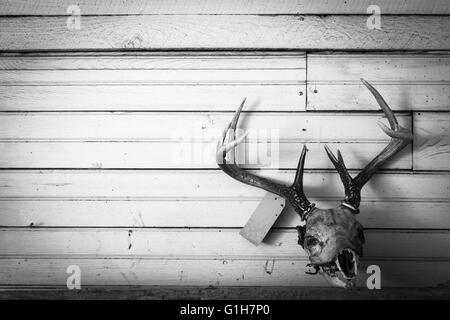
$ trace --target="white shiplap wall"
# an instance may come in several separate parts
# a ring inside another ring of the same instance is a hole
[[[366,228],[367,243],[358,285],[365,286],[365,266],[376,263],[381,266],[383,287],[432,286],[448,281],[450,266],[450,191],[449,138],[450,51],[448,5],[445,1],[404,1],[401,5],[383,1],[369,1],[381,6],[382,14],[382,30],[367,30],[366,1],[335,2],[298,0],[270,1],[263,6],[259,1],[231,1],[226,7],[215,1],[150,1],[107,1],[96,7],[81,0],[82,29],[69,32],[64,15],[68,2],[47,0],[36,6],[28,2],[5,1],[0,4],[0,239],[0,286],[33,285],[65,286],[67,265],[76,264],[82,268],[82,285],[327,286],[322,278],[305,275],[306,255],[296,243],[297,215],[289,208],[277,224],[264,244],[255,248],[238,234],[265,192],[236,182],[216,168],[213,155],[216,139],[244,95],[248,98],[242,123],[246,128],[278,130],[280,141],[280,171],[256,163],[248,167],[287,182],[291,180],[302,143],[309,145],[305,182],[307,194],[321,206],[334,206],[342,196],[342,187],[323,152],[324,143],[342,150],[350,168],[360,170],[389,140],[375,125],[381,115],[372,96],[358,81],[361,76],[373,83],[397,112],[400,122],[414,131],[415,141],[364,188],[360,220]],[[175,150],[192,151],[181,163]],[[198,149],[203,152],[202,162],[194,157]],[[314,52],[309,49],[346,50]]]

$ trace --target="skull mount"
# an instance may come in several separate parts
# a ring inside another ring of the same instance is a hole
[[[285,198],[299,215],[304,224],[297,227],[299,238],[298,242],[307,253],[310,261],[309,266],[313,267],[315,271],[306,273],[313,274],[321,273],[333,285],[346,288],[354,286],[358,269],[358,260],[363,254],[363,245],[365,241],[362,226],[355,217],[359,212],[361,190],[377,170],[412,141],[411,131],[400,126],[394,114],[377,90],[361,78],[363,83],[374,96],[389,122],[390,128],[379,122],[381,128],[391,139],[388,145],[354,178],[349,174],[339,149],[337,153],[337,158],[329,148],[325,146],[326,153],[334,165],[344,186],[345,192],[345,198],[338,207],[331,209],[317,209],[314,204],[309,202],[303,191],[303,175],[305,158],[307,150],[305,145],[302,150],[293,184],[289,186],[258,176],[239,167],[235,162],[234,152],[230,153],[230,162],[226,159],[228,151],[232,150],[245,139],[246,134],[236,138],[235,133],[238,120],[245,101],[241,103],[232,120],[225,129],[218,143],[216,154],[216,160],[218,165],[226,174],[243,183],[264,189]]]

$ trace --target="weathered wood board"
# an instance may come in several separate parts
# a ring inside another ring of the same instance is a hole
[[[92,169],[111,168],[115,169],[126,168],[160,168],[164,169],[175,168],[216,168],[215,156],[216,142],[183,142],[166,141],[162,142],[57,142],[53,143],[43,142],[16,142],[0,143],[0,151],[3,155],[0,164],[3,168],[88,168]],[[242,144],[238,151],[243,150],[239,153],[242,158],[243,167],[274,169],[278,168],[287,169],[295,168],[298,159],[302,142],[264,142],[258,143],[251,142]],[[386,146],[388,142],[353,143],[355,144],[326,143],[333,149],[340,149],[348,158],[347,164],[349,168],[362,168]],[[308,143],[310,160],[306,168],[332,168],[333,166],[323,149],[324,143]],[[399,155],[397,161],[387,164],[384,168],[397,169],[410,169],[412,165],[411,148],[409,147]],[[256,149],[259,154],[257,159],[252,152]]]
[[[17,256],[68,258],[87,257],[135,258],[140,257],[147,259],[201,259],[271,259],[296,260],[302,258],[306,259],[307,255],[297,243],[298,235],[296,230],[283,230],[271,231],[263,243],[256,247],[240,235],[238,229],[153,229],[131,228],[100,229],[96,228],[74,228],[70,229],[62,228],[33,228],[29,229],[3,228],[0,233],[0,238],[2,245],[0,249],[0,257]],[[364,249],[364,257],[368,259],[382,258],[389,259],[430,259],[435,258],[450,259],[450,233],[446,231],[412,231],[366,230],[365,234],[366,242]]]
[[[367,27],[367,15],[307,15],[303,16],[291,15],[141,15],[137,16],[83,16],[79,31],[67,27],[68,16],[23,17],[12,17],[0,18],[0,50],[10,51],[27,50],[66,50],[155,49],[303,49],[348,50],[446,50],[450,49],[449,25],[447,16],[427,16],[384,15],[382,20],[383,30],[371,29]]]
[[[414,170],[450,170],[450,114],[446,113],[414,113],[414,120],[415,135],[414,146]]]
[[[286,200],[283,198],[268,192],[261,200],[258,205],[252,213],[249,219],[239,233],[243,237],[251,243],[257,246],[264,240],[280,215],[281,215],[286,207]]]
[[[239,260],[206,260],[198,259],[194,260],[126,259],[53,259],[23,257],[17,258],[0,259],[0,269],[4,271],[0,275],[0,282],[6,285],[66,285],[68,275],[66,271],[69,266],[74,265],[79,266],[82,274],[81,286],[90,285],[167,286],[181,285],[196,286],[200,285],[215,286],[330,286],[322,276],[312,276],[305,274],[307,261],[303,260],[275,260],[271,259]],[[382,271],[381,287],[427,287],[443,285],[448,281],[448,271],[450,267],[450,263],[445,261],[404,261],[377,260],[362,262],[357,285],[361,287],[366,287],[366,268],[370,265],[377,264]]]
[[[220,172],[191,170],[187,171],[70,171],[4,170],[0,176],[0,226],[53,226],[84,227],[90,226],[169,227],[242,227],[264,195],[264,191],[238,183]],[[450,225],[448,192],[450,180],[447,174],[403,174],[387,173],[378,175],[363,189],[361,212],[358,218],[366,228],[449,229]],[[318,206],[333,207],[343,198],[343,188],[336,173],[308,172],[305,176],[305,189],[307,194]],[[290,209],[278,220],[277,227],[293,227],[299,224],[299,217]],[[274,171],[271,176],[288,183],[295,176],[293,171]],[[262,171],[266,175],[270,172]]]
[[[2,99],[0,111],[104,111],[165,110],[169,111],[192,110],[235,110],[243,97],[248,97],[247,106],[258,110],[297,111],[305,111],[306,84],[306,68],[305,55],[301,53],[245,53],[239,54],[227,52],[215,55],[206,53],[126,54],[76,54],[24,55],[3,55],[0,59],[0,95]]]
[[[39,70],[43,71],[60,70],[68,71],[89,70],[139,70],[156,71],[167,70],[178,71],[178,74],[186,74],[191,71],[208,70],[228,71],[233,70],[284,70],[298,73],[298,69],[306,69],[305,52],[269,51],[220,51],[216,52],[206,51],[152,51],[127,53],[119,51],[105,52],[86,51],[80,52],[64,52],[26,53],[1,53],[0,70],[20,71],[25,70]],[[265,79],[270,80],[271,74],[267,73]],[[220,81],[220,72],[215,80]],[[39,81],[48,81],[44,77]],[[298,80],[305,79],[302,75]]]
[[[218,170],[92,170],[1,170],[0,175],[0,193],[2,198],[16,198],[31,199],[41,198],[50,199],[124,199],[128,200],[143,199],[227,199],[239,197],[243,199],[255,199],[263,196],[266,191],[246,185],[232,179]],[[362,191],[362,196],[366,201],[381,200],[396,200],[403,201],[424,200],[447,201],[450,187],[449,173],[397,173],[389,172],[375,175]],[[306,172],[304,178],[305,192],[311,197],[328,200],[338,200],[342,199],[343,188],[337,172]],[[261,170],[257,174],[272,178],[285,184],[293,181],[295,170]]]
[[[393,110],[406,110],[429,111],[437,110],[450,111],[450,57],[447,53],[431,54],[312,54],[308,55],[308,93],[307,110],[380,110],[374,98],[361,82],[359,78],[363,78],[373,84],[382,95]]]
[[[172,138],[183,141],[196,140],[203,140],[217,142],[217,133],[222,133],[223,129],[230,121],[240,101],[230,112],[150,112],[97,112],[93,113],[83,112],[46,112],[32,113],[18,112],[0,113],[0,138],[3,142],[12,141],[166,141]],[[378,120],[385,121],[381,112],[376,114],[360,113],[296,113],[266,112],[260,113],[258,106],[249,105],[242,113],[238,125],[238,129],[254,131],[265,131],[278,130],[281,139],[315,143],[324,142],[336,143],[340,142],[344,144],[354,142],[357,138],[361,142],[386,142],[390,139],[377,125]],[[407,127],[412,125],[411,118],[408,114],[397,113],[397,117],[401,125]],[[250,132],[248,139],[255,139]],[[255,138],[263,140],[262,135]],[[269,134],[267,139],[272,138]]]
[[[243,227],[261,200],[262,196],[249,199],[237,196],[224,199],[214,198],[191,198],[130,200],[109,198],[105,199],[18,199],[6,198],[0,199],[0,225],[5,226],[30,227],[141,227],[169,227],[239,228]],[[430,195],[422,200],[418,199],[396,200],[382,200],[362,201],[360,208],[361,212],[357,219],[367,228],[434,229],[450,229],[450,203],[448,199],[436,200]],[[294,227],[300,224],[300,219],[293,209],[288,207],[277,221],[274,227]],[[322,208],[332,208],[338,204],[340,200],[326,200],[313,198],[309,199]]]
[[[308,146],[304,183],[307,196],[320,207],[333,207],[343,199],[343,185],[323,150],[324,144],[341,150],[353,176],[369,162],[390,140],[376,125],[382,115],[374,98],[360,82],[362,76],[375,86],[395,111],[400,123],[414,131],[414,143],[376,174],[362,191],[361,213],[356,217],[365,227],[366,244],[359,271],[358,287],[366,287],[367,265],[380,265],[382,288],[448,286],[450,275],[450,169],[449,160],[450,64],[450,7],[448,1],[327,0],[231,1],[224,4],[218,0],[171,1],[109,0],[98,4],[82,0],[75,3],[80,9],[80,30],[69,28],[68,0],[13,1],[0,2],[0,248],[0,288],[66,286],[69,265],[80,266],[82,287],[97,286],[329,286],[322,277],[305,275],[308,258],[297,242],[298,216],[289,205],[260,246],[255,246],[238,234],[266,192],[235,181],[217,169],[214,157],[217,139],[244,96],[248,99],[239,125],[251,132],[237,154],[242,166],[258,174],[290,184],[303,143]],[[381,7],[381,30],[367,28],[371,4]],[[254,147],[262,150],[261,157],[249,159]]]
[[[305,109],[305,85],[269,85],[191,86],[172,85],[151,87],[147,86],[86,86],[0,86],[0,93],[2,100],[0,111],[123,111],[145,111],[150,110],[154,111],[221,110],[235,110],[244,96],[249,97],[247,105],[257,105],[259,110],[280,110],[301,111]]]
[[[232,113],[135,113],[0,113],[0,166],[6,168],[203,168],[217,168],[215,157],[216,145],[224,127],[230,121]],[[390,138],[377,126],[380,115],[351,114],[263,113],[245,112],[242,117],[240,127],[250,133],[245,143],[238,148],[239,161],[246,168],[296,168],[302,145],[306,144],[309,150],[306,168],[334,168],[323,148],[326,143],[333,149],[339,148],[344,154],[348,168],[362,168],[386,146]],[[412,169],[411,147],[407,147],[396,159],[388,164],[385,168],[396,169]],[[411,128],[411,116],[400,114],[398,118],[403,126]],[[248,110],[254,110],[258,108],[250,106]]]
[[[136,286],[132,287],[126,286],[94,286],[84,287],[81,291],[68,290],[64,285],[48,286],[9,285],[0,287],[0,299],[31,299],[52,300],[75,299],[80,300],[99,299],[122,300],[156,300],[169,299],[184,300],[189,299],[214,300],[334,300],[338,299],[344,300],[439,300],[450,296],[450,290],[443,285],[432,288],[419,287],[415,288],[408,287],[398,288],[383,288],[383,290],[369,290],[363,287],[350,290],[340,290],[339,288],[327,287],[281,286],[188,286]]]
[[[228,0],[225,6],[222,0],[192,0],[188,1],[178,0],[173,1],[159,0],[127,0],[125,6],[122,0],[110,0],[96,3],[86,0],[80,0],[75,2],[80,8],[82,14],[90,15],[153,14],[163,14],[167,15],[174,14],[327,14],[331,12],[335,14],[366,14],[369,6],[376,5],[380,7],[382,14],[450,14],[450,9],[447,0],[429,0],[425,2],[420,0],[405,0],[401,1],[383,0],[349,0],[345,1],[315,0],[271,0],[262,2],[257,0],[246,1]],[[28,1],[6,0],[0,3],[0,15],[62,15],[67,14],[67,8],[74,3],[69,0],[52,0]]]

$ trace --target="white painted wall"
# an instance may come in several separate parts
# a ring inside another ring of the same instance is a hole
[[[381,92],[404,126],[413,128],[414,144],[408,147],[364,188],[359,219],[366,228],[367,243],[358,285],[365,286],[365,268],[371,264],[381,265],[383,286],[431,286],[448,281],[450,266],[450,161],[449,157],[450,87],[449,24],[446,16],[415,16],[410,13],[448,14],[448,8],[441,1],[430,1],[426,6],[410,0],[399,6],[377,2],[389,12],[401,16],[386,16],[381,31],[367,30],[362,2],[347,1],[336,8],[321,1],[286,0],[262,7],[257,1],[233,2],[218,9],[216,1],[173,2],[172,8],[162,1],[133,1],[126,6],[111,2],[96,8],[82,2],[80,9],[93,15],[83,20],[81,31],[67,31],[64,2],[47,0],[37,7],[8,1],[0,3],[0,15],[18,16],[0,18],[0,161],[0,286],[29,285],[66,286],[66,267],[75,264],[82,269],[82,285],[101,285],[326,286],[324,279],[305,275],[306,255],[296,243],[295,227],[300,221],[291,208],[284,213],[266,242],[256,248],[238,234],[265,192],[239,183],[222,173],[214,163],[215,141],[243,97],[248,99],[240,126],[257,132],[247,142],[278,147],[275,161],[258,161],[246,166],[286,182],[291,181],[302,144],[306,143],[310,149],[306,162],[305,186],[307,194],[320,206],[335,206],[343,196],[343,188],[325,156],[323,144],[342,151],[349,167],[356,173],[386,145],[388,139],[376,125],[381,113],[371,94],[358,81],[363,76]],[[296,13],[306,9],[313,16],[275,15]],[[147,16],[169,11],[183,16]],[[344,52],[310,52],[316,49],[349,50]],[[316,16],[324,12],[345,13],[340,16]],[[199,51],[172,51],[191,48],[203,49]],[[130,51],[130,45],[147,51]],[[226,15],[238,12],[250,15]],[[139,15],[119,16],[129,12]],[[269,13],[277,16],[252,15]]]

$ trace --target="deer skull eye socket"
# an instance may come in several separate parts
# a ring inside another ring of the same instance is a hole
[[[319,244],[319,240],[315,237],[311,236],[308,236],[306,239],[306,245],[307,247],[311,247],[316,245]]]
[[[357,256],[353,250],[349,249],[343,249],[337,256],[335,262],[341,272],[346,279],[351,279],[356,276],[357,272]]]

